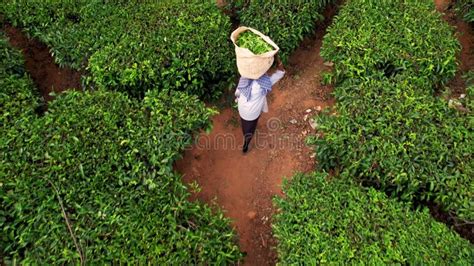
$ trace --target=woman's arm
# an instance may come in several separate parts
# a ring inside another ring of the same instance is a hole
[[[285,75],[285,71],[281,70],[277,70],[275,73],[270,76],[270,80],[272,84],[273,85],[281,79]]]
[[[285,75],[285,71],[282,63],[278,55],[276,55],[277,66],[278,70],[273,74],[270,76],[270,80],[272,84],[273,85],[281,79]]]

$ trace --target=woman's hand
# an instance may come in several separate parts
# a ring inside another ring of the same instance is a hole
[[[235,94],[234,92],[235,98],[234,102],[237,103],[241,93],[239,89],[236,89]]]

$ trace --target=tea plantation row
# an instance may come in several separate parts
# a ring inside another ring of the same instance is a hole
[[[135,96],[142,96],[148,89],[157,87],[165,89],[183,90],[208,99],[216,99],[224,89],[233,84],[235,64],[232,46],[228,39],[231,28],[230,19],[216,7],[215,1],[186,1],[182,0],[160,1],[151,1],[137,4],[127,1],[111,3],[98,0],[88,1],[32,1],[34,2],[4,0],[0,8],[6,19],[48,45],[57,63],[75,68],[86,73],[86,82],[96,87],[125,91]],[[323,18],[319,12],[333,0],[328,0],[295,2],[295,1],[230,1],[229,8],[237,9],[242,25],[254,27],[269,35],[280,45],[282,50],[281,57],[285,61],[293,50],[297,48],[303,37],[314,30],[316,21]]]
[[[335,61],[338,83],[336,93],[338,116],[321,117],[325,138],[317,142],[321,165],[325,169],[337,167],[349,172],[360,181],[377,186],[405,199],[412,200],[417,199],[432,200],[457,214],[461,218],[474,221],[474,163],[472,156],[474,149],[473,128],[471,110],[462,112],[448,106],[448,102],[434,95],[434,88],[443,84],[454,76],[458,65],[456,59],[460,47],[451,29],[434,9],[432,1],[419,1],[411,3],[388,2],[382,5],[376,3],[371,5],[363,1],[353,1],[342,10],[324,40],[322,54],[328,60]],[[472,92],[468,91],[465,100],[467,107],[472,107]]]
[[[334,94],[337,101],[335,114],[327,112],[316,118],[323,136],[310,140],[316,149],[320,171],[335,171],[334,178],[321,173],[305,176],[297,176],[284,188],[286,197],[276,201],[280,213],[275,217],[274,231],[278,241],[279,258],[284,263],[303,263],[309,261],[316,263],[333,262],[347,263],[364,261],[376,264],[406,263],[411,264],[449,264],[470,265],[474,258],[474,247],[443,225],[433,221],[426,209],[413,211],[412,202],[433,201],[465,220],[474,221],[474,163],[472,156],[474,149],[472,110],[472,91],[461,101],[464,111],[449,107],[448,101],[435,96],[436,88],[453,77],[457,68],[456,57],[460,49],[451,29],[435,10],[432,1],[374,1],[352,0],[344,5],[325,36],[321,52],[324,58],[335,63],[334,77],[337,83]],[[386,194],[395,196],[390,200]]]
[[[230,19],[217,8],[214,1],[186,1],[182,0],[160,1],[147,1],[137,4],[132,1],[118,1],[113,2],[100,0],[84,1],[31,1],[3,0],[0,6],[0,11],[14,26],[24,29],[27,33],[48,45],[57,63],[81,70],[86,74],[88,84],[98,87],[127,92],[134,96],[142,97],[147,90],[154,88],[181,90],[206,98],[216,98],[233,81],[235,64],[232,48],[228,38],[231,28]]]
[[[8,44],[8,42],[3,32],[0,32],[0,115],[0,130],[6,130],[17,121],[18,117],[22,117],[33,116],[35,112],[35,108],[39,103],[39,99],[34,90],[32,81],[30,80],[25,72],[23,62],[20,51],[12,49]]]
[[[325,19],[321,13],[326,7],[336,1],[332,0],[304,1],[285,0],[281,1],[271,1],[259,0],[255,1],[239,0],[229,1],[227,7],[231,12],[235,12],[242,25],[256,28],[272,38],[279,46],[281,50],[279,55],[283,62],[287,61],[289,56],[299,45],[303,38],[309,34],[314,32],[317,22]]]
[[[204,205],[188,202],[186,189],[170,166],[191,139],[192,132],[209,126],[209,116],[214,113],[194,97],[178,91],[186,91],[204,98],[215,98],[231,84],[236,70],[229,38],[230,20],[215,7],[214,1],[158,1],[136,4],[125,1],[57,1],[49,2],[1,1],[0,11],[11,22],[47,44],[58,63],[84,71],[86,83],[98,92],[68,92],[51,103],[47,113],[39,118],[34,111],[39,102],[18,56],[2,39],[1,89],[0,182],[0,256],[9,262],[32,263],[78,263],[82,257],[92,264],[122,262],[191,264],[207,262],[232,263],[241,257],[225,218]],[[316,140],[321,169],[338,169],[340,175],[334,181],[322,173],[297,177],[284,189],[288,197],[276,201],[280,209],[274,228],[280,260],[285,263],[329,262],[420,263],[448,263],[469,264],[474,258],[473,246],[428,216],[426,211],[411,211],[409,205],[386,197],[382,192],[357,187],[358,183],[369,184],[408,201],[423,199],[435,200],[461,217],[472,220],[472,134],[469,113],[461,113],[448,107],[446,102],[432,96],[434,87],[450,79],[456,70],[455,56],[459,48],[446,24],[442,23],[429,2],[373,1],[352,0],[346,5],[325,39],[324,56],[336,63],[338,115],[319,117],[326,138]],[[312,32],[323,8],[332,1],[240,1],[232,1],[242,24],[255,27],[273,38],[280,45],[284,61],[305,35]],[[470,96],[462,103],[472,110]],[[104,89],[125,92],[142,100]]]
[[[205,107],[201,101],[182,92],[148,90],[142,102],[120,93],[100,90],[93,92],[66,92],[50,103],[47,112],[42,116],[36,115],[35,108],[39,102],[34,86],[23,68],[23,61],[19,52],[9,47],[5,37],[0,37],[0,256],[5,264],[65,264],[144,263],[198,264],[206,262],[229,263],[239,260],[241,255],[234,241],[234,235],[222,213],[202,204],[188,201],[189,194],[179,175],[173,172],[172,164],[186,145],[190,144],[192,132],[210,126],[209,118],[215,111]]]
[[[282,265],[305,264],[331,264],[384,265],[397,264],[420,265],[441,265],[445,264],[470,265],[474,258],[473,246],[441,223],[434,221],[427,209],[420,211],[413,211],[408,205],[389,198],[383,193],[372,188],[364,189],[360,187],[347,176],[330,177],[324,173],[315,173],[307,175],[294,175],[291,181],[284,185],[285,198],[275,200],[280,212],[275,215],[274,233],[278,241],[277,251]]]
[[[8,21],[48,45],[57,63],[83,71],[88,89],[92,87],[95,92],[67,92],[50,103],[47,113],[39,118],[35,113],[39,101],[32,84],[23,69],[19,53],[8,47],[2,37],[2,67],[6,68],[0,82],[13,84],[2,87],[2,114],[0,196],[1,255],[7,263],[78,263],[81,259],[91,263],[131,261],[142,262],[191,263],[209,262],[224,263],[237,261],[241,256],[233,241],[233,233],[220,213],[213,215],[209,207],[187,201],[187,193],[171,166],[196,129],[209,127],[208,118],[213,112],[195,98],[175,91],[183,90],[204,98],[216,98],[234,79],[235,63],[228,37],[231,21],[215,7],[214,1],[174,1],[135,4],[122,1],[113,4],[102,1],[57,1],[51,2],[3,1],[0,11]],[[292,16],[288,18],[289,24],[279,24],[279,31],[265,27],[272,34],[285,31],[287,35],[277,36],[287,56],[314,26],[316,12],[327,2],[316,4],[285,3],[284,7],[291,7]],[[246,13],[262,12],[253,3]],[[144,101],[104,89],[125,92]],[[260,6],[267,9],[272,7],[261,1]],[[283,15],[284,8],[276,11]]]

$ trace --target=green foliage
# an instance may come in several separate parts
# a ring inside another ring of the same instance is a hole
[[[321,84],[324,86],[331,85],[335,84],[335,77],[333,73],[331,72],[324,72],[322,73]]]
[[[456,55],[460,52],[460,46],[453,34],[453,29],[440,18],[441,14],[434,9],[433,1],[428,0],[418,1],[376,1],[352,0],[347,3],[335,18],[324,39],[321,54],[326,60],[335,62],[338,80],[351,79],[369,79],[383,77],[391,78],[400,75],[412,78],[417,77],[413,82],[419,85],[424,85],[423,89],[429,88],[435,85],[446,82],[454,76],[457,69]]]
[[[15,0],[6,2],[0,9],[9,21],[45,43],[50,47],[57,63],[82,70],[86,73],[89,84],[102,88],[113,89],[127,92],[135,96],[143,96],[148,89],[156,88],[182,90],[206,98],[217,98],[222,90],[231,84],[235,67],[234,57],[228,37],[231,28],[230,21],[216,6],[214,1],[189,1],[179,0],[142,2],[138,4],[132,1],[122,1],[111,3],[98,0],[86,1],[24,1]]]
[[[188,202],[188,193],[179,176],[173,172],[172,164],[186,145],[191,144],[191,133],[201,128],[209,127],[209,116],[215,112],[207,108],[196,98],[180,92],[149,91],[142,102],[125,97],[121,94],[101,91],[90,93],[68,92],[50,103],[48,111],[43,117],[34,116],[34,111],[38,104],[38,97],[33,93],[34,87],[24,70],[20,52],[8,46],[3,34],[0,39],[0,205],[0,256],[5,263],[36,264],[73,264],[79,262],[80,257],[63,215],[62,204],[82,253],[88,263],[97,264],[118,262],[191,264],[208,262],[227,263],[238,260],[241,255],[233,241],[234,234],[228,226],[228,222],[219,211],[213,211],[204,204]]]
[[[470,23],[474,23],[474,1],[472,0],[457,0],[455,6],[458,13],[462,16],[464,20]]]
[[[277,248],[281,265],[296,264],[335,264],[340,265],[353,264],[382,265],[386,264],[419,265],[470,265],[474,259],[474,248],[468,241],[461,238],[444,225],[432,219],[427,209],[420,211],[412,211],[408,206],[393,199],[388,199],[385,194],[372,188],[365,190],[350,182],[349,178],[329,180],[325,173],[314,173],[306,176],[301,174],[294,176],[290,182],[284,185],[285,197],[275,199],[279,211],[274,218],[273,230],[278,242]]]
[[[471,112],[459,112],[445,101],[433,96],[431,87],[439,83],[444,83],[454,76],[457,66],[455,57],[459,50],[459,45],[451,30],[434,9],[432,1],[394,1],[372,2],[354,0],[347,3],[336,18],[323,42],[322,55],[327,59],[335,62],[338,85],[335,90],[338,116],[331,116],[326,114],[318,118],[324,138],[309,140],[318,146],[319,167],[327,170],[336,168],[362,183],[374,186],[405,200],[433,200],[447,210],[454,211],[461,219],[474,220],[474,163],[472,156],[474,149],[472,132],[474,128]],[[470,108],[472,96],[467,96],[463,104]]]
[[[238,37],[237,41],[237,45],[240,47],[249,49],[249,50],[255,54],[262,54],[273,50],[273,47],[256,34],[250,31],[246,31],[242,33]]]
[[[473,156],[474,152],[474,125],[471,113],[459,112],[453,108],[448,107],[448,102],[429,95],[418,94],[419,89],[415,88],[410,80],[396,82],[372,80],[359,84],[341,84],[335,91],[337,102],[337,115],[324,114],[316,119],[325,136],[309,142],[317,146],[319,165],[322,169],[338,168],[360,182],[380,188],[405,200],[424,199],[433,200],[449,210],[454,210],[460,218],[474,220],[474,163]]]
[[[302,1],[282,0],[276,1],[266,1],[262,0],[254,1],[237,0],[231,1],[230,6],[239,9],[237,12],[241,24],[258,30],[269,36],[280,48],[280,56],[284,63],[287,61],[289,56],[299,45],[303,38],[314,31],[316,22],[324,17],[320,14],[324,7],[333,2],[332,0]]]
[[[128,263],[147,264],[195,264],[208,262],[225,263],[235,262],[241,255],[233,241],[234,235],[222,213],[213,211],[201,203],[188,201],[188,193],[179,176],[173,171],[172,164],[179,154],[192,140],[191,133],[197,129],[210,127],[209,116],[215,113],[196,98],[180,92],[151,91],[146,94],[142,103],[116,92],[95,91],[90,93],[69,92],[62,94],[51,103],[46,114],[34,120],[20,123],[0,136],[0,247],[6,262],[16,261],[21,264],[77,264],[80,260],[77,248],[67,227],[62,211],[61,201],[79,246],[88,264]]]
[[[474,7],[471,7],[468,12],[467,11],[465,15],[464,16],[464,20],[471,23],[474,23]]]
[[[467,108],[467,110],[471,111],[471,113],[474,109],[474,70],[472,70],[463,75],[463,77],[465,80],[466,92],[466,96],[468,96],[461,99],[461,104]]]
[[[0,32],[0,131],[10,126],[17,120],[24,116],[30,116],[34,114],[35,109],[39,103],[39,98],[35,95],[33,85],[31,80],[25,72],[24,67],[24,63],[20,51],[14,49],[9,45],[7,40],[3,33]]]

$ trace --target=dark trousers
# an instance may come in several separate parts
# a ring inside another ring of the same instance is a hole
[[[242,130],[244,138],[244,147],[247,147],[248,149],[248,146],[255,132],[257,125],[259,117],[256,119],[251,121],[245,120],[241,118],[241,122]]]

